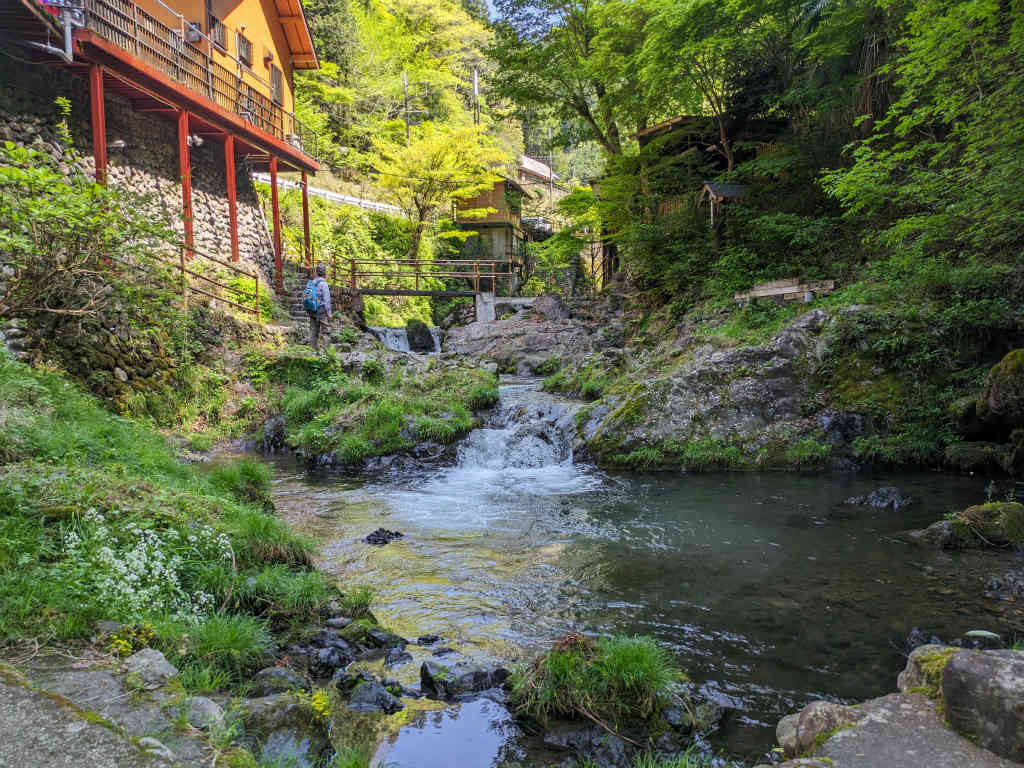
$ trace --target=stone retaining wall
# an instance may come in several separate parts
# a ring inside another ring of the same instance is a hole
[[[0,69],[0,139],[31,146],[63,159],[63,152],[55,129],[61,117],[54,99],[64,97],[71,101],[70,129],[79,167],[91,174],[94,170],[88,84],[85,79],[58,67],[27,66],[5,58]],[[147,213],[166,221],[178,231],[183,232],[182,201],[178,163],[176,121],[133,110],[128,101],[108,91],[105,100],[108,142],[125,141],[125,151],[108,150],[108,170],[110,182],[150,197]],[[196,249],[227,261],[231,253],[224,150],[221,143],[208,138],[201,146],[191,148],[193,215]],[[240,257],[243,268],[259,267],[266,285],[272,285],[273,245],[259,199],[244,163],[236,163],[236,179]]]

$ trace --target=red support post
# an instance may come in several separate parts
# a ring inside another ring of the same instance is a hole
[[[231,253],[231,262],[239,262],[239,257],[238,223],[237,210],[236,183],[236,175],[234,145],[234,137],[230,134],[226,136],[224,144],[227,194],[228,198]]]
[[[185,254],[188,259],[193,258],[194,240],[190,157],[188,136],[189,128],[189,113],[185,110],[180,110],[178,117],[178,134],[179,168],[182,190]]]
[[[302,171],[302,195],[303,215],[304,237],[304,251],[305,261],[310,270],[313,267],[311,247],[310,224],[308,189],[308,175],[306,171]]]
[[[283,291],[283,260],[281,224],[277,176],[278,166],[277,157],[271,156],[269,161],[272,210],[275,265],[275,278],[277,289]]]
[[[105,115],[103,71],[101,65],[95,63],[90,65],[89,75],[91,116],[95,173],[97,183],[105,185],[107,181],[107,145]]]

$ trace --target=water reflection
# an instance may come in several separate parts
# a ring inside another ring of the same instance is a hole
[[[770,747],[776,719],[815,698],[861,699],[893,691],[906,636],[916,626],[947,639],[977,628],[1024,633],[1024,622],[1017,604],[984,598],[984,579],[1023,564],[985,553],[954,554],[913,549],[894,538],[899,531],[922,526],[985,495],[980,481],[936,474],[881,477],[766,475],[607,475],[572,463],[555,433],[569,416],[559,401],[522,389],[502,395],[507,414],[520,414],[466,444],[460,465],[418,476],[397,476],[370,482],[309,477],[283,467],[276,489],[281,511],[324,541],[324,567],[347,581],[368,582],[377,591],[377,615],[408,637],[433,631],[472,657],[505,659],[542,647],[565,631],[646,633],[674,649],[683,665],[706,692],[736,711],[721,739],[730,751],[746,754]],[[440,731],[459,733],[459,739],[483,738],[473,722],[489,705],[476,714],[443,710],[399,739],[434,739]],[[843,505],[843,499],[887,484],[898,486],[921,502],[898,512]],[[367,547],[360,538],[380,525],[405,532],[405,539],[382,548]],[[464,760],[429,765],[491,765]],[[388,755],[400,765],[427,765]],[[523,461],[518,446],[540,461]]]

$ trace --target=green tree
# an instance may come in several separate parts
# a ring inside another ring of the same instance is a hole
[[[901,250],[908,259],[964,253],[990,255],[1005,260],[1019,260],[1024,240],[1024,56],[1024,1],[972,0],[925,0],[915,5],[907,17],[907,33],[900,43],[903,52],[894,65],[894,85],[899,95],[870,136],[854,149],[852,167],[826,175],[825,186],[853,215],[867,217],[878,229],[878,242]]]
[[[507,162],[507,156],[493,144],[482,131],[473,126],[453,128],[430,122],[416,128],[409,143],[403,139],[375,138],[373,145],[379,157],[376,167],[376,182],[395,204],[401,207],[412,223],[413,229],[409,258],[418,259],[424,234],[440,213],[450,209],[455,201],[471,199],[492,188],[501,178],[497,171]],[[461,216],[484,215],[487,210],[460,210]]]

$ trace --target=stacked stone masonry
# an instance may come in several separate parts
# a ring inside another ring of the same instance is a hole
[[[0,68],[0,141],[10,141],[42,150],[66,162],[56,129],[61,116],[54,100],[61,96],[71,102],[69,125],[79,167],[91,174],[94,170],[88,80],[58,67],[30,66],[5,57]],[[108,151],[109,183],[124,187],[149,198],[147,213],[183,232],[182,197],[178,164],[177,123],[173,119],[135,111],[127,101],[108,91],[105,100],[108,142],[124,141],[125,149]],[[195,248],[225,261],[230,259],[231,250],[224,147],[218,140],[206,139],[201,146],[191,148],[192,193]],[[256,266],[269,287],[273,273],[273,244],[257,194],[245,163],[237,162],[236,178],[240,267],[251,269]]]

